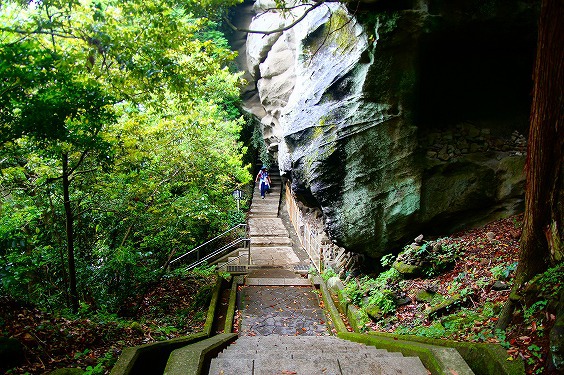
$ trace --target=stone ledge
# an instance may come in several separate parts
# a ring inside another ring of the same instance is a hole
[[[366,334],[352,333],[346,333],[342,332],[337,335],[340,338],[373,346],[380,349],[385,349],[391,351],[401,352],[405,356],[414,356],[419,357],[427,369],[434,375],[450,375],[454,374],[463,375],[473,375],[475,374],[455,349],[396,339],[375,336]]]
[[[198,333],[192,335],[169,340],[125,348],[111,371],[110,375],[140,375],[158,371],[157,368],[161,371],[166,366],[166,362],[171,352],[181,347],[206,339],[208,337],[203,333]]]
[[[478,374],[505,375],[525,375],[524,363],[522,359],[518,358],[512,361],[507,360],[507,352],[500,345],[487,343],[460,342],[449,340],[443,340],[411,335],[398,335],[380,332],[370,332],[371,335],[393,339],[408,340],[438,346],[443,346],[455,348],[473,370]]]
[[[177,349],[171,353],[164,371],[164,375],[199,375],[203,373],[207,373],[207,367],[209,367],[209,360],[220,352],[237,338],[237,334],[230,333],[217,335],[184,347]]]

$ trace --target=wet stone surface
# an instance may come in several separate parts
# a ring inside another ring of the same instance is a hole
[[[247,286],[241,289],[241,299],[239,308],[240,318],[239,336],[279,335],[288,336],[320,336],[331,335],[326,325],[326,317],[319,305],[318,296],[311,287],[252,286]]]

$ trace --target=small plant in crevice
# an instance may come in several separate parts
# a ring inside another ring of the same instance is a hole
[[[327,267],[321,275],[324,281],[328,281],[329,279],[333,277],[338,276],[334,270],[331,267]]]

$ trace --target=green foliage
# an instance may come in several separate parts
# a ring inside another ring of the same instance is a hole
[[[196,277],[201,277],[206,278],[212,276],[216,271],[216,266],[214,265],[207,265],[207,263],[206,263],[194,268],[191,272],[192,275]]]
[[[229,69],[235,57],[212,18],[218,18],[224,7],[239,1],[217,1],[173,3],[166,0],[116,2],[105,0],[93,4],[80,2],[31,2],[7,1],[2,3],[0,41],[0,154],[0,292],[47,307],[62,306],[68,300],[69,268],[66,257],[69,249],[74,249],[79,297],[98,310],[116,313],[124,303],[164,274],[164,266],[171,255],[185,252],[244,219],[231,195],[232,190],[249,182],[251,177],[242,159],[246,150],[239,141],[239,134],[245,123],[239,111],[240,75],[231,73]],[[61,181],[68,176],[68,199],[71,215],[64,209],[65,191]],[[69,222],[72,226],[73,247],[65,235]],[[207,8],[207,18],[199,16]]]
[[[386,268],[391,267],[394,262],[397,256],[393,254],[387,254],[382,257],[380,261],[382,266]]]
[[[256,123],[253,130],[252,139],[252,144],[255,149],[258,150],[258,156],[259,160],[261,160],[264,165],[269,166],[272,162],[272,158],[268,151],[264,140],[263,133],[261,129],[260,124]]]
[[[324,281],[326,281],[333,277],[339,276],[335,273],[335,272],[331,267],[327,267],[323,272],[321,275]]]
[[[527,320],[531,319],[531,317],[541,310],[545,309],[549,301],[545,300],[539,300],[534,303],[529,307],[525,309],[524,314],[524,318]]]
[[[352,303],[362,308],[378,307],[382,314],[387,314],[395,311],[396,306],[395,293],[395,284],[400,280],[400,273],[392,268],[380,274],[376,279],[365,276],[358,280],[350,280],[345,286],[345,293]]]
[[[564,262],[562,262],[549,269],[543,273],[533,278],[529,283],[537,286],[540,288],[542,296],[545,298],[553,300],[557,300],[560,295],[561,291],[563,287],[562,280],[564,280]]]
[[[500,264],[491,268],[490,272],[491,272],[493,277],[498,280],[506,280],[509,278],[510,274],[516,270],[518,263],[514,262],[508,265],[506,264]]]

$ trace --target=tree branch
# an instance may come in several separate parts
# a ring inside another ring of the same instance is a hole
[[[302,15],[297,19],[290,24],[283,27],[272,30],[256,30],[239,28],[232,24],[229,19],[225,16],[223,16],[223,20],[225,21],[227,25],[235,31],[260,34],[269,35],[285,31],[290,29],[296,25],[300,22],[311,12],[315,9],[319,7],[329,0],[322,0],[324,1],[319,1],[314,4],[312,4],[310,8],[306,9]]]

